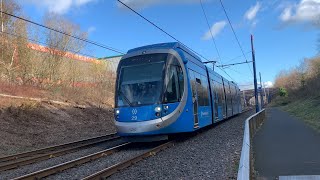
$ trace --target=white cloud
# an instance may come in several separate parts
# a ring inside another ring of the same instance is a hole
[[[203,36],[202,39],[204,40],[208,40],[212,38],[213,35],[213,39],[214,38],[223,30],[227,23],[225,22],[227,21],[220,21],[212,25],[211,30],[212,31],[208,30]],[[212,36],[211,37],[211,33],[212,32],[212,35]]]
[[[265,81],[267,82],[262,82],[264,88],[272,88],[273,86],[273,82],[271,81]],[[258,88],[260,86],[260,82],[257,82]]]
[[[254,28],[255,28],[258,22],[258,20],[254,20],[251,24],[251,27]]]
[[[89,34],[94,32],[95,30],[96,32],[96,27],[92,26],[88,28],[88,32]]]
[[[253,86],[252,82],[247,82],[243,84],[240,84],[239,86],[241,90],[250,90],[254,89],[254,84]],[[272,81],[265,81],[267,82],[263,82],[263,88],[272,88],[274,85]],[[257,82],[258,89],[260,86],[260,82]]]
[[[246,19],[250,21],[254,20],[255,19],[257,14],[261,8],[261,5],[258,1],[255,6],[253,6],[248,10],[246,12],[244,16],[245,18]]]
[[[78,6],[80,6],[91,2],[92,1],[94,0],[74,0],[74,4]]]
[[[292,15],[291,16],[292,7],[286,7],[283,11],[280,16],[280,19],[283,21],[289,21]]]
[[[253,6],[251,7],[246,11],[244,15],[244,19],[248,21],[248,22],[251,26],[251,28],[255,28],[258,22],[258,20],[256,18],[259,11],[261,11],[262,6],[261,6],[260,2],[258,2]]]
[[[279,17],[282,22],[289,23],[305,22],[309,22],[313,23],[319,20],[320,18],[320,0],[302,0],[298,3],[295,3],[287,5],[283,10],[280,16]]]
[[[48,9],[48,11],[53,13],[62,14],[66,13],[73,7],[79,7],[91,2],[95,0],[40,0],[42,1],[36,0],[26,0],[25,2],[34,4]]]
[[[141,9],[157,5],[166,4],[186,4],[195,3],[199,3],[199,0],[122,0],[122,2],[131,7],[135,9]],[[118,3],[118,7],[121,7],[122,9],[123,5],[122,4]],[[210,0],[201,0],[204,2]]]
[[[273,82],[269,81],[263,83],[265,88],[272,88],[273,86]]]

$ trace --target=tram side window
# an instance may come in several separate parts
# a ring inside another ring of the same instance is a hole
[[[224,88],[223,84],[220,84],[220,95],[222,103],[225,103],[225,95]]]
[[[232,87],[233,86],[229,85],[229,97],[230,103],[232,106],[233,94]]]
[[[237,96],[235,87],[233,85],[233,100],[234,102],[232,103],[236,104],[237,102]]]
[[[241,104],[241,94],[238,88],[237,91],[238,104]]]
[[[233,85],[231,86],[230,86],[232,94],[232,100],[234,104],[235,101],[235,90]]]
[[[221,87],[221,85],[215,82],[213,83],[215,83],[214,88],[215,93],[217,97],[216,96],[217,102],[219,105],[222,103],[222,93],[220,85]]]
[[[235,102],[235,94],[234,87],[232,86],[230,86],[231,92],[232,96],[231,94],[232,99],[232,103],[234,106]]]
[[[228,104],[231,105],[232,105],[232,95],[231,90],[229,85],[226,86],[227,90],[228,94],[227,92],[228,96],[227,98],[228,100]]]
[[[230,88],[230,103],[232,106],[233,103],[233,99],[234,101],[233,97],[234,93],[233,92],[231,84],[229,88]]]
[[[214,100],[215,112],[215,116],[218,117],[218,106],[222,105],[221,104],[220,92],[218,83],[212,80],[213,89],[212,87],[213,93],[212,93],[214,96]]]
[[[199,106],[209,106],[208,88],[208,84],[207,80],[205,76],[200,75],[198,76],[202,79],[197,80],[201,82],[198,87],[199,87],[198,91],[199,95]]]
[[[176,66],[177,70],[178,79],[179,85],[179,91],[180,89],[179,94],[179,100],[183,99],[182,98],[182,96],[184,92],[184,78],[182,68],[180,66]]]
[[[166,87],[165,98],[165,102],[168,103],[177,102],[179,99],[179,86],[178,77],[177,73],[176,68],[175,66],[169,66],[167,75],[168,79],[168,82]]]
[[[239,91],[235,90],[235,94],[236,104],[240,103],[239,102],[238,96],[239,96],[238,92]]]
[[[219,89],[216,82],[214,81],[212,81],[212,87],[213,85],[212,89],[213,93],[212,93],[214,96],[214,101],[217,105],[218,104],[220,100],[219,93]]]
[[[196,97],[196,90],[195,92],[196,88],[195,90],[196,86],[196,83],[194,75],[194,72],[193,71],[189,69],[189,76],[192,88],[192,96],[195,97]]]
[[[203,91],[202,82],[200,78],[200,75],[197,73],[194,74],[199,78],[196,78],[196,84],[197,88],[196,86],[198,97],[198,104],[199,106],[203,106]]]
[[[169,63],[167,66],[166,82],[164,100],[165,103],[171,103],[180,101],[183,93],[184,87],[184,81],[182,68],[178,65],[176,64],[179,64],[176,58],[172,58],[174,59],[170,59]]]

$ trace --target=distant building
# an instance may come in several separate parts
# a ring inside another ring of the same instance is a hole
[[[116,73],[119,62],[122,57],[122,55],[114,56],[110,56],[102,58],[98,58],[98,59],[81,55],[69,52],[64,52],[44,46],[37,44],[32,43],[28,43],[28,48],[41,52],[50,53],[63,56],[70,59],[84,62],[98,64],[106,63],[107,64],[107,68],[113,72]]]
[[[111,71],[115,72],[116,74],[117,68],[119,63],[121,58],[122,58],[122,55],[117,55],[119,56],[110,56],[102,58],[99,58],[99,60],[103,60],[107,62],[110,62],[109,66]]]
[[[28,43],[27,46],[29,48],[36,51],[47,53],[49,53],[62,56],[73,60],[76,60],[90,63],[101,64],[101,61],[100,61],[95,58],[85,56],[69,52],[65,52],[55,49],[49,48],[51,47],[44,46],[37,44],[32,43]]]

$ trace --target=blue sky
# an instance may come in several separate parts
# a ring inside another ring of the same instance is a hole
[[[273,82],[276,75],[280,70],[292,68],[305,58],[313,57],[318,54],[317,41],[319,34],[320,25],[314,22],[320,22],[320,0],[263,0],[259,1],[245,0],[238,2],[231,0],[222,0],[245,53],[250,52],[250,34],[254,35],[256,54],[257,71],[262,73],[262,80]],[[40,23],[47,12],[57,13],[79,24],[83,31],[89,31],[89,39],[124,51],[143,45],[175,41],[130,11],[119,4],[114,0],[44,0],[40,1],[34,0],[18,0],[28,18]],[[205,19],[200,5],[199,0],[122,0],[127,4],[161,27],[194,50],[211,60],[219,60]],[[236,41],[222,8],[218,0],[202,0],[221,58],[221,63],[232,63],[241,62],[245,60]],[[252,75],[248,65],[244,64],[225,69],[228,74],[240,85],[252,84]],[[98,47],[90,46],[88,54],[97,57],[111,56],[117,54]],[[224,72],[216,70],[222,75],[230,79]],[[251,61],[251,54],[247,53],[247,59]],[[249,64],[251,69],[253,64]],[[232,61],[236,57],[240,57]]]

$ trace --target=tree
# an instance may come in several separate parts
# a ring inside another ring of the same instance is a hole
[[[76,36],[86,40],[87,36],[87,33],[82,31],[79,26],[75,24],[63,17],[55,14],[48,14],[44,20],[44,24],[47,26],[60,31],[58,32],[51,30],[45,30],[44,36],[49,53],[44,57],[42,67],[44,68],[39,72],[41,80],[47,79],[51,83],[62,80],[62,75],[60,71],[61,66],[66,59],[65,57],[68,52],[77,53],[81,52],[85,46],[85,42],[69,36],[68,35]],[[77,68],[72,61],[68,64],[71,66],[70,72],[71,70],[71,77],[69,77],[73,82],[78,73]],[[67,34],[60,33],[60,32],[63,32]]]
[[[25,23],[11,16],[2,13],[1,18],[1,22],[3,25],[3,32],[1,31],[1,42],[0,55],[1,53],[0,60],[0,75],[1,79],[4,79],[11,82],[15,79],[14,72],[17,71],[18,65],[15,61],[17,59],[17,55],[20,47],[18,46],[17,41],[20,41],[19,35],[14,34],[18,32],[22,34],[22,35],[26,35],[26,28]],[[13,0],[3,0],[2,9],[8,13],[17,15],[21,14],[21,9],[19,5]]]

